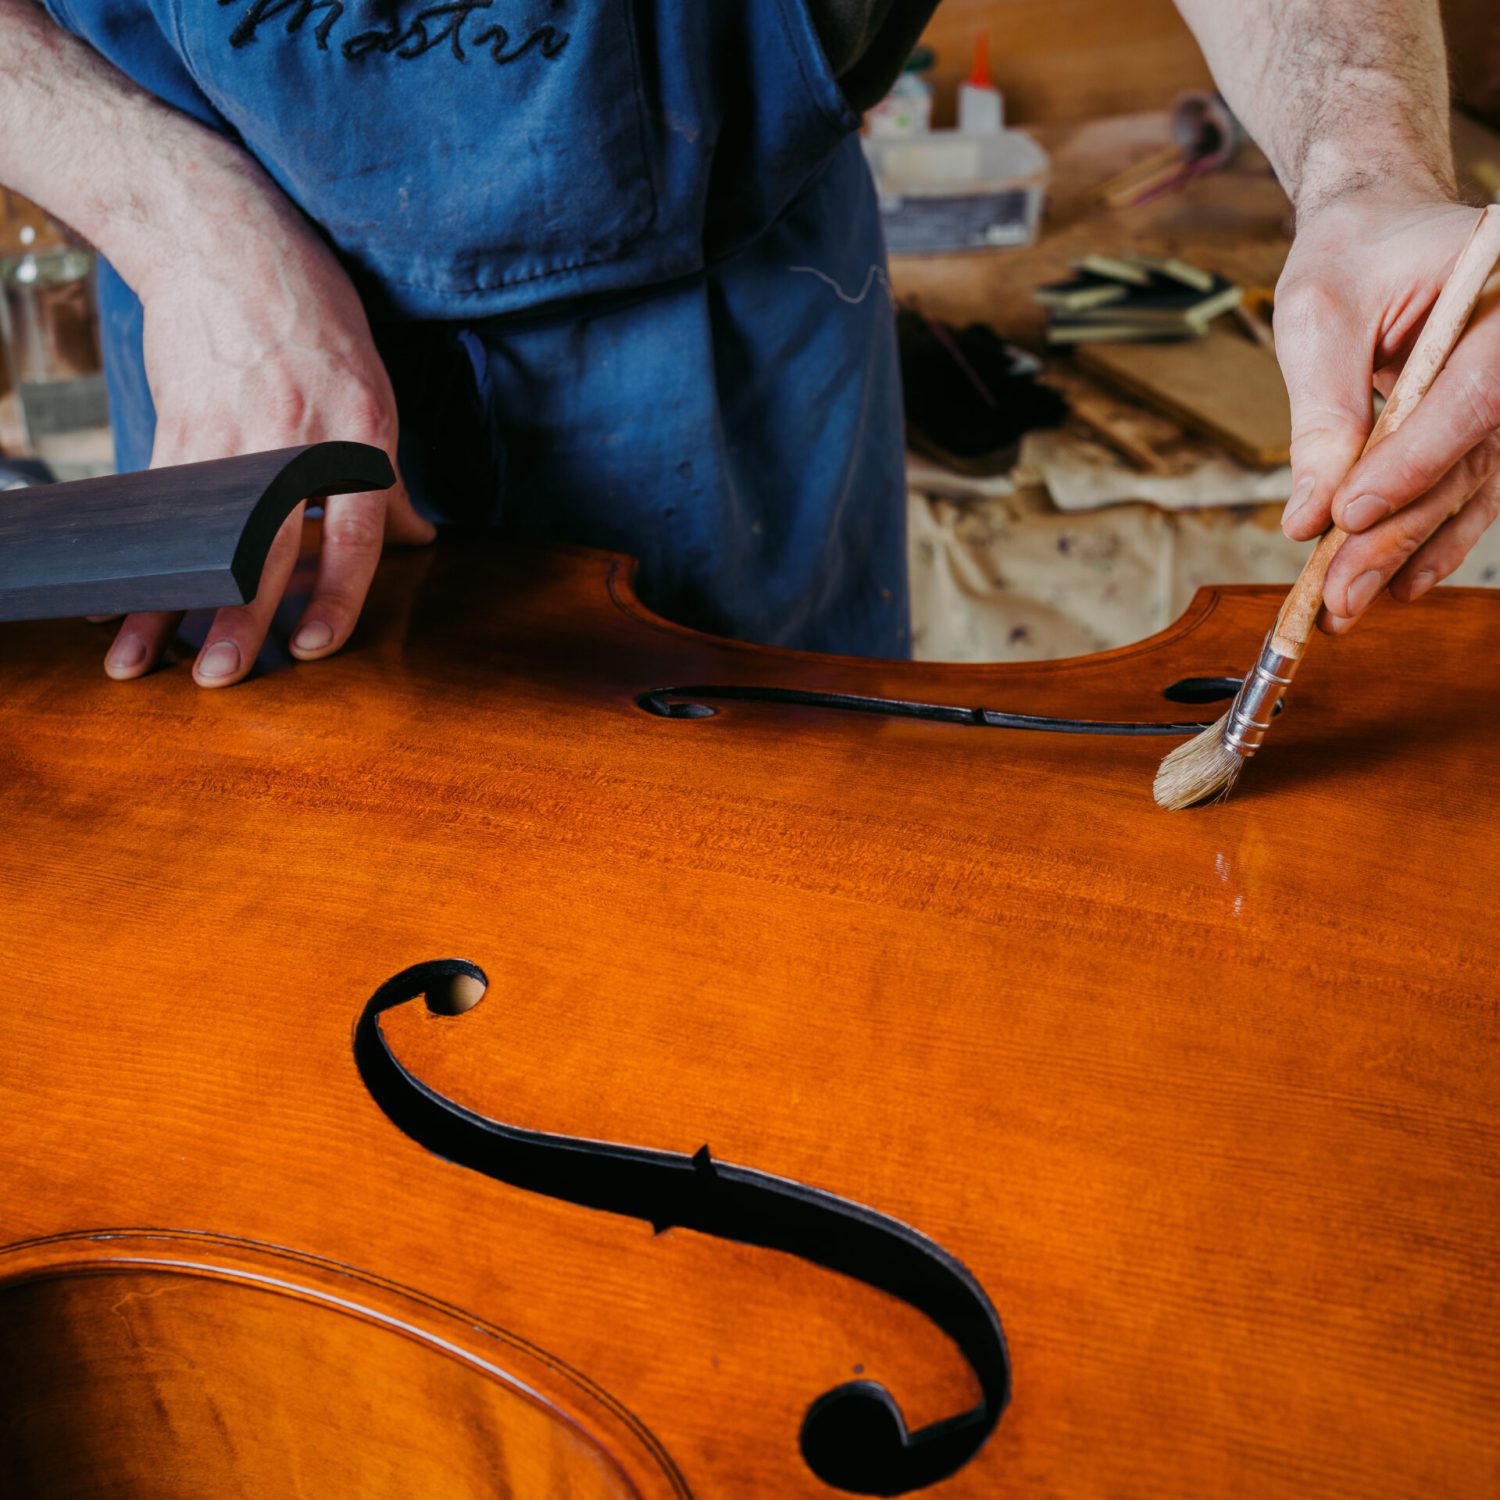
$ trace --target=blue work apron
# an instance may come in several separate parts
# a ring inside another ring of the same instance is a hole
[[[519,535],[617,548],[641,559],[641,596],[663,615],[703,629],[767,643],[854,654],[904,656],[908,648],[901,412],[892,315],[875,199],[849,110],[825,61],[804,0],[197,0],[48,0],[55,17],[160,98],[238,140],[331,240],[360,290],[398,395],[401,469],[420,509],[439,520],[481,521]],[[107,268],[101,278],[102,319],[121,467],[146,466],[154,422],[141,364],[139,303]]]

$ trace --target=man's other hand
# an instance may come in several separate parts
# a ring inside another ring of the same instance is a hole
[[[1304,218],[1277,290],[1275,324],[1277,349],[1291,397],[1293,490],[1282,524],[1289,538],[1311,540],[1334,522],[1351,534],[1329,569],[1320,624],[1332,633],[1347,630],[1382,591],[1411,602],[1453,572],[1500,512],[1500,296],[1493,284],[1443,371],[1403,427],[1359,459],[1371,423],[1371,386],[1387,394],[1476,221],[1477,211],[1445,201],[1368,187],[1340,197]]]

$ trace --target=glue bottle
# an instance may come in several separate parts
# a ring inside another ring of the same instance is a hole
[[[970,77],[960,87],[958,95],[957,124],[960,132],[990,135],[999,134],[1003,127],[1003,103],[1001,94],[994,85],[989,68],[989,45],[987,32],[979,32],[976,38]]]

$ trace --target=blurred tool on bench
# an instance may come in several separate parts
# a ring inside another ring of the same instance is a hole
[[[1231,161],[1246,139],[1245,132],[1219,94],[1196,89],[1182,94],[1172,108],[1170,122],[1173,145],[1155,151],[1100,184],[1090,197],[1115,209],[1143,204]]]

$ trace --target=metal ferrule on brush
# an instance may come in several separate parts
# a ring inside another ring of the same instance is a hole
[[[1285,655],[1273,647],[1274,630],[1267,638],[1255,667],[1244,679],[1232,705],[1222,737],[1224,744],[1244,758],[1252,756],[1261,745],[1279,703],[1293,679],[1301,655]]]

